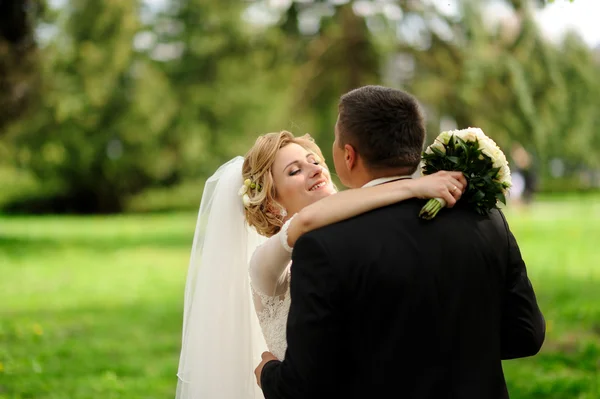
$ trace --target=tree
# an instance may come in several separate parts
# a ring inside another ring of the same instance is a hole
[[[131,45],[139,26],[137,2],[92,2],[72,0],[60,11],[64,18],[58,21],[58,32],[43,50],[44,66],[41,72],[44,84],[41,90],[41,99],[31,117],[21,120],[8,130],[8,141],[15,149],[15,162],[34,172],[49,189],[48,199],[28,206],[38,206],[43,210],[89,212],[93,211],[108,212],[122,209],[124,193],[136,192],[146,186],[151,180],[163,171],[152,162],[153,152],[148,150],[148,143],[152,143],[151,130],[142,125],[136,125],[135,114],[141,108],[130,100],[136,91],[144,89],[141,79],[147,76],[142,65],[138,70],[134,69],[136,57]],[[164,100],[162,110],[169,109]]]
[[[241,21],[242,6],[236,2],[175,1],[160,15],[151,14],[144,24],[139,17],[145,13],[141,3],[116,0],[92,3],[82,0],[71,0],[61,11],[63,19],[58,22],[58,33],[43,50],[44,63],[41,101],[31,117],[19,121],[10,127],[5,142],[13,148],[14,163],[33,172],[48,189],[39,200],[22,202],[21,207],[42,211],[65,212],[118,212],[124,210],[130,197],[150,187],[168,187],[188,179],[205,177],[227,158],[243,154],[259,133],[264,133],[270,119],[274,126],[281,126],[281,112],[275,112],[284,71],[272,62],[272,37],[263,39]]]
[[[30,106],[37,94],[40,82],[38,72],[39,63],[38,50],[34,37],[34,30],[36,21],[41,15],[45,5],[39,0],[6,0],[0,2],[0,134],[8,124],[22,116]]]
[[[511,24],[501,24],[494,31],[484,24],[482,4],[472,1],[464,1],[460,19],[433,15],[430,10],[419,10],[419,17],[430,24],[442,21],[447,29],[433,28],[431,24],[427,32],[430,46],[424,50],[409,44],[401,46],[400,51],[411,55],[415,61],[414,74],[408,83],[411,90],[426,103],[437,121],[445,114],[454,119],[459,127],[480,126],[506,149],[514,141],[520,142],[536,154],[543,168],[551,157],[576,157],[590,164],[594,162],[600,150],[593,141],[596,118],[591,106],[600,99],[598,84],[590,79],[597,67],[590,50],[580,41],[571,36],[561,47],[548,42],[539,31],[533,19],[530,3],[514,2],[515,13]]]
[[[272,29],[284,33],[285,50],[279,52],[280,58],[296,61],[297,65],[291,72],[290,80],[292,89],[293,102],[287,113],[292,121],[300,121],[296,125],[300,133],[308,132],[316,139],[326,155],[330,152],[331,145],[333,141],[333,129],[337,116],[337,106],[340,95],[353,89],[368,84],[377,84],[381,79],[381,53],[364,17],[355,12],[352,3],[341,4],[327,1],[299,2],[293,1],[283,13],[280,20]],[[310,22],[310,28],[301,29],[304,20]]]

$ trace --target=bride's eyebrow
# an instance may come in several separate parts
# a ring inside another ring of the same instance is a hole
[[[294,160],[284,167],[283,171],[284,173],[286,169],[287,171],[287,168],[294,164],[298,164],[299,162],[298,160]]]
[[[290,166],[294,164],[298,164],[301,162],[298,160],[294,160],[284,167],[283,172]],[[316,155],[312,153],[307,153],[306,158],[307,159],[309,159],[311,157],[316,158]]]

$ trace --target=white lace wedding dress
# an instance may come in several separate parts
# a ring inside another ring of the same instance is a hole
[[[287,318],[291,301],[290,292],[291,248],[287,247],[287,228],[291,219],[283,226],[281,231],[269,239],[255,250],[250,262],[249,271],[254,304],[265,341],[270,352],[274,354],[278,359],[283,360],[287,348],[286,333]]]

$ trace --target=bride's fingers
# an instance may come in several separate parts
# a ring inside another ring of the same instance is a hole
[[[458,190],[455,190],[451,193],[452,195],[456,200],[457,201],[461,198],[462,194],[462,191]]]
[[[455,204],[457,200],[452,193],[450,188],[446,187],[446,189],[443,189],[440,196],[446,203],[448,208],[452,208]]]
[[[449,175],[453,178],[457,180],[461,183],[463,187],[466,187],[467,183],[467,179],[466,178],[462,172],[454,171],[453,172],[449,172]]]
[[[464,191],[466,187],[465,186],[463,183],[457,180],[458,181],[453,182],[453,186],[452,188],[453,194],[457,194],[460,196]]]
[[[462,193],[466,187],[466,179],[465,181],[463,176],[463,179],[454,179],[453,183]]]
[[[446,200],[448,208],[452,208],[460,198],[462,195],[463,191],[460,187],[460,183],[456,181],[454,182],[450,182],[450,184],[445,186],[445,189],[442,191],[444,195],[443,198]]]
[[[449,178],[447,182],[447,187],[449,191],[453,194],[458,193],[462,194],[464,190],[465,186],[463,183],[458,180],[453,178]]]

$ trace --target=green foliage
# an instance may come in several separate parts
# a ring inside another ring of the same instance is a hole
[[[44,11],[44,0],[5,0],[0,3],[0,136],[8,124],[24,116],[39,94],[39,84],[38,73],[40,61],[36,44],[34,30]]]
[[[306,44],[291,55],[302,62],[295,72],[294,94],[296,98],[293,110],[296,116],[308,120],[307,126],[311,127],[310,132],[324,150],[325,156],[328,157],[333,139],[334,124],[337,118],[337,106],[340,95],[353,89],[368,84],[375,84],[381,81],[382,54],[367,26],[367,21],[354,13],[351,2],[334,8],[333,15],[322,18],[318,35],[304,39]],[[319,3],[314,3],[312,7],[319,9]]]
[[[113,212],[125,209],[130,199],[141,191],[158,186],[166,187],[208,175],[225,159],[245,152],[257,135],[270,124],[267,116],[278,96],[274,86],[279,80],[269,80],[281,72],[269,73],[267,53],[271,45],[247,34],[239,23],[240,5],[220,3],[188,2],[176,8],[176,14],[157,15],[153,32],[139,20],[140,6],[135,2],[102,2],[92,5],[72,0],[70,10],[59,22],[61,31],[44,50],[47,61],[43,75],[45,83],[41,104],[32,117],[13,125],[6,136],[12,162],[33,172],[43,184],[53,188],[42,193],[55,193],[49,200],[26,198],[8,209],[35,209],[40,211]],[[155,35],[155,46],[148,50],[131,47],[141,34]],[[204,24],[194,22],[203,19],[220,23]],[[256,78],[248,81],[249,70]],[[276,118],[273,126],[282,125]]]
[[[490,28],[485,20],[484,2],[463,1],[458,18],[450,18],[435,9],[401,1],[402,19],[388,18],[381,7],[366,16],[355,13],[355,4],[323,1],[293,2],[283,9],[264,1],[169,0],[162,10],[152,10],[141,0],[124,2],[115,0],[93,3],[82,0],[67,0],[56,9],[31,0],[27,15],[22,7],[2,28],[16,26],[28,46],[14,45],[0,36],[0,85],[10,88],[0,93],[0,167],[35,178],[38,190],[11,188],[10,200],[1,201],[4,210],[30,212],[71,212],[104,213],[183,205],[182,201],[163,200],[169,191],[201,183],[224,161],[246,152],[259,134],[286,129],[298,134],[311,133],[329,158],[339,95],[364,84],[383,84],[404,88],[415,94],[426,108],[430,133],[437,136],[442,119],[452,118],[460,129],[475,125],[493,134],[503,149],[518,141],[536,157],[541,176],[546,176],[548,161],[555,158],[578,164],[581,170],[600,167],[600,115],[594,109],[600,98],[600,82],[596,77],[599,58],[574,34],[557,45],[546,41],[535,25],[530,1],[506,1],[513,9],[517,24]],[[270,23],[258,21],[255,14],[269,15]],[[20,2],[2,2],[2,7],[16,7]],[[415,37],[413,26],[423,26]],[[14,95],[24,88],[27,96]],[[306,21],[317,23],[308,30]]]
[[[139,103],[131,103],[128,98],[145,84],[140,78],[148,78],[143,67],[139,77],[132,73],[131,66],[137,57],[130,44],[139,26],[137,4],[133,2],[102,2],[93,4],[82,1],[71,1],[70,12],[61,23],[61,31],[44,50],[46,59],[42,75],[44,81],[43,94],[36,112],[11,127],[7,134],[9,145],[15,149],[12,153],[13,162],[30,170],[62,197],[63,204],[69,211],[95,211],[104,212],[121,209],[123,194],[138,191],[152,181],[168,178],[169,170],[156,163],[157,159],[168,162],[168,157],[149,150],[156,148],[158,142],[152,131],[136,124],[135,117]],[[173,112],[173,108],[163,102],[161,112]]]
[[[591,110],[600,97],[600,87],[597,81],[592,79],[598,68],[598,59],[581,40],[573,35],[568,36],[563,43],[556,45],[549,42],[540,32],[535,23],[532,11],[526,2],[512,2],[515,9],[514,24],[500,24],[494,30],[484,24],[484,3],[476,1],[463,1],[460,19],[439,16],[439,21],[446,29],[431,29],[426,33],[430,40],[430,47],[423,50],[406,43],[401,47],[402,51],[412,56],[416,63],[414,76],[408,83],[409,89],[429,107],[435,110],[429,118],[449,117],[455,120],[459,129],[474,125],[492,133],[502,147],[507,147],[513,142],[520,142],[538,157],[543,174],[550,158],[581,159],[589,166],[598,167],[598,150],[596,129],[592,126],[598,126],[597,113]],[[425,19],[426,11],[415,12],[418,18]]]

